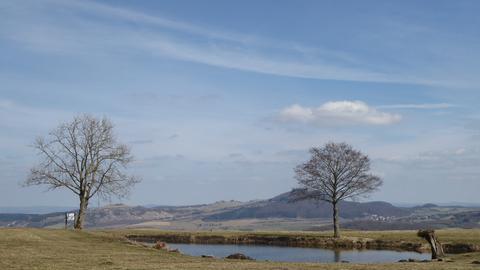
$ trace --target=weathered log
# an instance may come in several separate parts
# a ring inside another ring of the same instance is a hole
[[[434,260],[445,256],[443,249],[441,244],[436,237],[435,232],[434,230],[419,230],[416,235],[424,239],[430,244],[432,256],[432,260]]]

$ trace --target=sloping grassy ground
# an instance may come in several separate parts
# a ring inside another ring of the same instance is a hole
[[[140,246],[129,243],[123,236],[131,231],[69,231],[49,229],[0,229],[0,269],[89,269],[274,269],[278,270],[297,269],[400,269],[410,270],[415,269],[480,269],[480,265],[470,264],[475,260],[480,260],[480,253],[473,253],[449,256],[454,262],[408,263],[376,264],[318,264],[296,263],[250,262],[198,258]],[[479,231],[461,230],[439,232],[440,237],[453,241],[460,241],[464,240],[468,243],[480,242]],[[377,237],[387,239],[416,239],[407,232],[372,232],[367,234],[373,238]],[[348,232],[351,237],[364,236],[364,232]],[[142,231],[150,233],[154,231]]]

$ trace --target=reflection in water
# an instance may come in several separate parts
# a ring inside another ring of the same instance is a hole
[[[339,262],[341,261],[340,250],[333,250],[334,254],[334,262]]]
[[[221,258],[234,253],[241,253],[258,260],[263,260],[287,262],[335,262],[348,261],[354,263],[370,263],[393,262],[403,259],[407,259],[411,258],[419,260],[430,259],[430,253],[421,253],[401,251],[383,250],[334,250],[315,248],[281,247],[275,246],[239,245],[219,245],[197,244],[168,244],[169,248],[179,249],[182,253],[195,256],[210,255]]]

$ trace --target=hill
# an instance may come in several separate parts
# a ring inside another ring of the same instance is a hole
[[[330,218],[332,215],[331,205],[326,202],[320,201],[307,201],[291,202],[290,193],[285,193],[270,199],[253,203],[228,211],[223,212],[205,217],[205,220],[213,221],[255,218]],[[373,216],[392,217],[399,217],[409,215],[412,211],[409,209],[396,207],[389,203],[385,202],[358,202],[344,201],[339,204],[341,218],[349,219]]]
[[[327,202],[309,201],[290,202],[290,193],[284,193],[270,199],[245,202],[231,201],[221,201],[209,204],[182,206],[157,206],[149,207],[118,204],[89,209],[86,220],[86,228],[111,228],[128,227],[139,228],[143,227],[173,230],[322,230],[331,229],[332,208]],[[372,230],[415,229],[428,227],[433,228],[480,228],[480,209],[454,206],[441,206],[430,204],[414,207],[398,207],[386,202],[362,202],[344,201],[339,204],[342,227],[351,229]],[[64,212],[54,212],[46,214],[24,214],[6,213],[0,214],[0,227],[64,227]]]

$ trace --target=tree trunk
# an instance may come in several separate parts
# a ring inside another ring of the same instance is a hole
[[[82,195],[80,195],[80,205],[78,215],[76,219],[75,225],[74,228],[79,230],[83,229],[83,226],[87,209],[88,205],[88,200],[86,196]]]
[[[444,256],[444,252],[441,244],[438,240],[435,235],[435,231],[433,230],[421,230],[416,234],[420,237],[424,238],[430,244],[432,256],[432,260],[434,260]]]
[[[337,204],[338,203],[332,203],[333,209],[333,218],[334,234],[334,238],[339,238],[340,236],[339,219]]]

